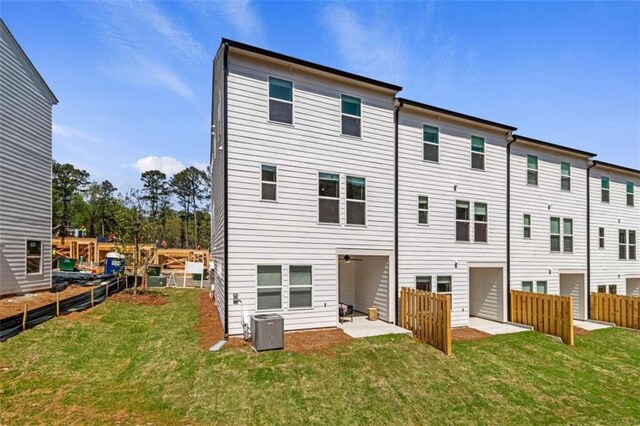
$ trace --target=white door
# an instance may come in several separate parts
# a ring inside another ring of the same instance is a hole
[[[570,296],[572,300],[573,318],[582,320],[586,319],[585,298],[585,292],[584,294],[585,285],[584,274],[560,274],[560,294],[564,296]]]
[[[503,272],[501,268],[469,268],[469,304],[469,315],[494,321],[503,321]]]

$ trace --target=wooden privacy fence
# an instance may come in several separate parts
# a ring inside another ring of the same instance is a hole
[[[401,290],[401,305],[400,326],[413,332],[414,337],[442,351],[447,355],[452,354],[451,345],[451,302],[450,295],[433,293],[404,287]]]
[[[571,297],[558,295],[542,294],[511,290],[511,322],[532,326],[536,331],[560,337],[565,344],[574,345],[574,336],[572,302]]]
[[[598,321],[613,323],[617,326],[636,329],[640,329],[640,297],[636,296],[629,296],[601,293],[591,293],[590,297],[591,299],[590,319]]]

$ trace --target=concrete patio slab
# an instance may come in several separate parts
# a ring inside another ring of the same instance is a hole
[[[522,327],[517,325],[497,322],[498,321],[492,321],[476,317],[469,317],[469,327],[493,335],[515,333],[521,332],[530,331],[530,328],[523,326]]]
[[[392,324],[387,323],[383,321],[369,321],[365,316],[355,316],[352,322],[347,321],[337,326],[344,331],[348,335],[354,338],[369,337],[390,334],[401,334],[412,335],[411,331]]]
[[[578,327],[590,331],[611,328],[612,326],[605,324],[589,321],[575,320],[575,318],[573,322],[575,327]]]

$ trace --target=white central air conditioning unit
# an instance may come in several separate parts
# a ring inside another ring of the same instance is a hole
[[[284,346],[284,320],[282,316],[275,314],[257,314],[250,317],[251,336],[253,349],[258,352],[267,350],[282,349]]]

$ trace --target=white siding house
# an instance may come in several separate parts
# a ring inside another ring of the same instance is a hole
[[[399,285],[452,294],[452,326],[466,326],[470,315],[506,322],[506,213],[506,144],[513,127],[471,117],[400,98],[398,129],[398,249]]]
[[[553,294],[572,295],[574,304],[573,311],[576,318],[586,319],[587,314],[587,293],[586,289],[587,261],[587,175],[588,159],[595,154],[564,147],[515,134],[510,150],[510,289]]]
[[[46,289],[51,286],[51,226],[52,106],[58,102],[56,98],[3,22],[0,18],[0,296]]]
[[[227,122],[213,155],[213,192],[215,220],[213,230],[216,298],[228,334],[241,334],[241,312],[276,312],[285,317],[285,330],[337,326],[340,293],[357,307],[377,306],[381,319],[393,322],[395,318],[395,302],[392,291],[395,287],[394,258],[394,97],[401,88],[224,39],[214,64],[214,133]]]
[[[640,233],[640,171],[595,160],[589,171],[590,177],[589,191],[590,199],[590,291],[623,294],[640,296],[640,258],[638,254],[638,240]]]

